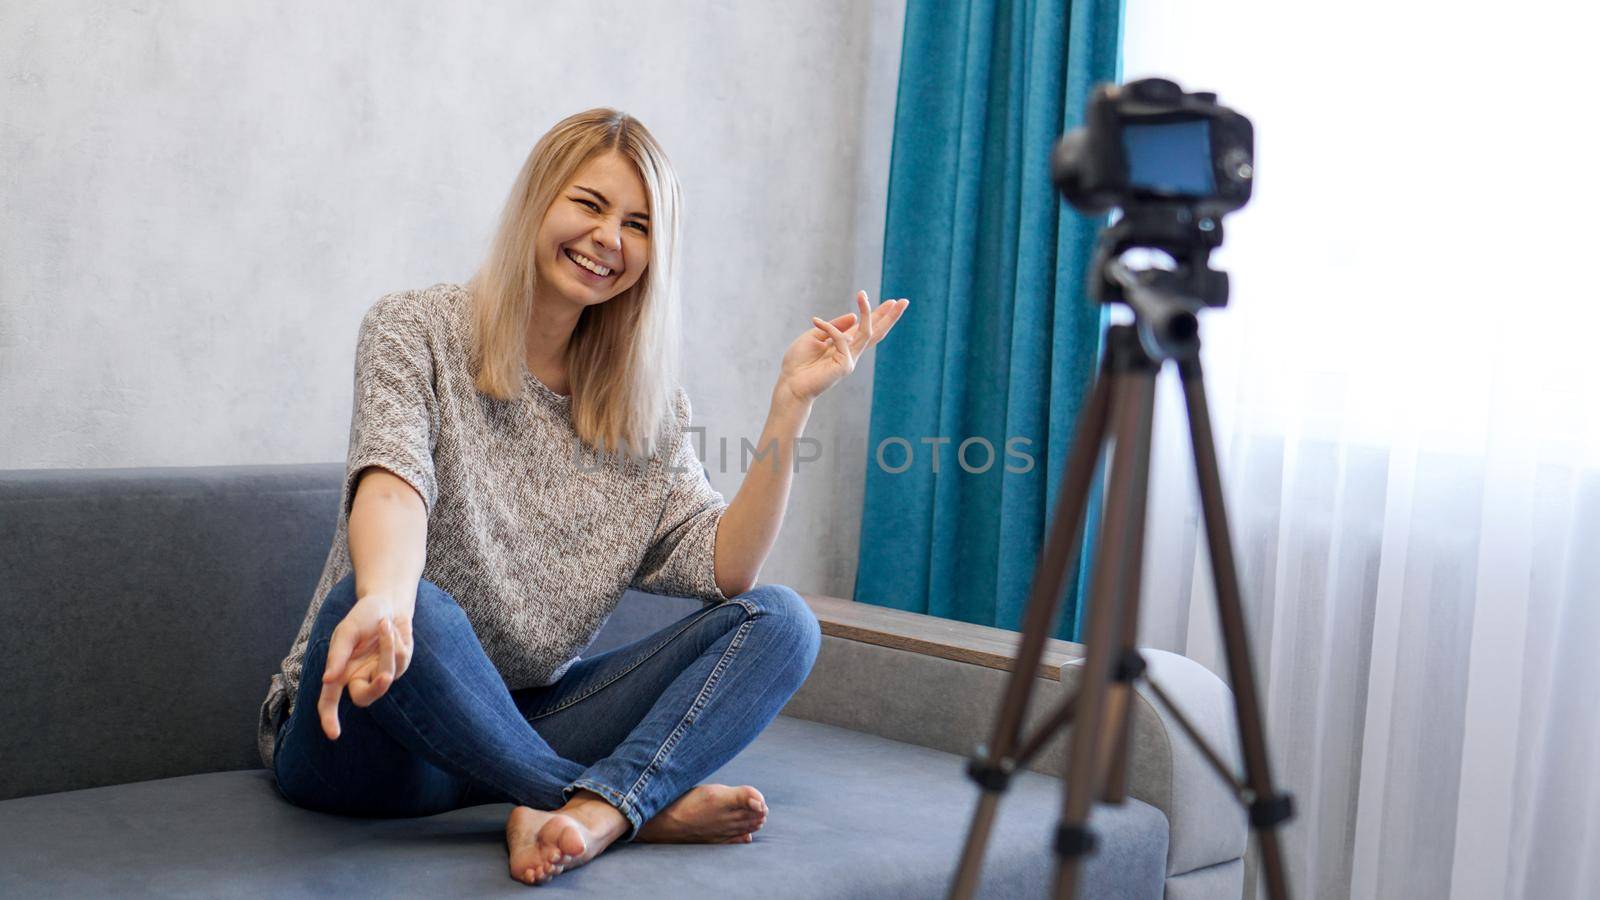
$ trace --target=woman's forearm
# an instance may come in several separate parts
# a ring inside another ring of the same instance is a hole
[[[797,398],[781,384],[774,390],[770,411],[739,490],[719,523],[714,554],[716,582],[723,594],[732,597],[751,589],[780,531],[792,481],[797,440],[802,434],[812,406],[811,401]]]

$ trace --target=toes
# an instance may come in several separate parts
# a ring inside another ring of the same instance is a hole
[[[744,798],[744,805],[754,811],[761,812],[765,812],[766,806],[764,797],[755,787],[746,785],[742,789],[742,795]]]
[[[550,864],[541,857],[529,860],[529,864],[521,870],[518,879],[526,883],[532,884],[547,873]]]

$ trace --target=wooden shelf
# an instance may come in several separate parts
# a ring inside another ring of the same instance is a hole
[[[821,595],[802,594],[819,620],[823,634],[1008,671],[1014,670],[1016,651],[1021,636],[1019,632],[952,620]],[[1049,638],[1042,657],[1039,676],[1059,682],[1061,666],[1078,663],[1085,653],[1081,645]]]

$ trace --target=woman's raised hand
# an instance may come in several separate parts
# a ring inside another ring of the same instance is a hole
[[[318,710],[324,732],[330,740],[337,740],[341,731],[337,713],[340,694],[347,689],[354,705],[364,708],[381,697],[409,666],[413,650],[411,623],[415,603],[371,593],[357,602],[332,633],[323,675]]]
[[[848,313],[830,321],[812,317],[814,326],[795,340],[785,352],[780,368],[779,387],[798,400],[807,401],[813,400],[852,371],[861,355],[888,334],[910,303],[907,299],[888,300],[872,309],[866,291],[862,290],[855,297],[858,312]]]

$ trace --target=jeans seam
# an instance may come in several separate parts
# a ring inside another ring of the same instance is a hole
[[[722,606],[718,604],[704,608],[694,619],[687,622],[679,629],[656,646],[617,672],[604,682],[577,696],[569,699],[557,706],[527,717],[528,721],[549,716],[568,708],[584,700],[614,683],[634,670],[666,647],[674,640],[683,634],[704,617]],[[754,612],[748,604],[730,599],[729,603],[739,603],[751,616]]]
[[[483,778],[476,767],[460,763],[450,754],[443,752],[430,738],[421,724],[414,720],[397,704],[389,704],[397,715],[408,724],[421,742],[434,754],[442,759],[447,759],[461,770],[465,772],[470,780],[493,787],[497,790],[503,790],[497,783],[498,779],[492,780]],[[388,699],[388,692],[378,700]],[[510,792],[501,791],[509,795]]]
[[[575,790],[580,789],[589,790],[599,795],[621,812],[630,825],[629,832],[625,837],[630,840],[642,826],[636,806],[627,797],[608,785],[603,784],[585,776],[567,786]],[[563,800],[571,800],[564,791]]]
[[[680,722],[664,742],[650,763],[626,793],[625,797],[632,803],[648,785],[654,774],[665,761],[707,702],[721,676],[742,645],[753,623],[753,616],[741,624],[729,646],[713,669],[695,700]]]
[[[422,726],[414,720],[396,703],[390,703],[397,715],[409,725],[426,747],[440,758],[449,759],[463,771],[470,780],[492,788],[502,795],[515,798],[518,804],[531,805],[532,797],[517,797],[516,792],[509,790],[499,783],[499,779],[486,779],[476,766],[462,764],[449,754],[443,753],[424,731]],[[468,687],[463,685],[465,693],[472,698],[469,702],[478,702],[480,698]],[[392,683],[389,690],[373,704],[391,699],[390,693],[396,685]],[[446,671],[452,676],[456,673]],[[415,639],[419,644],[421,639]]]

